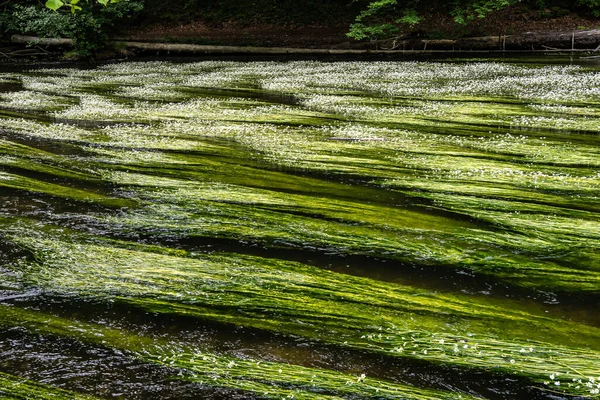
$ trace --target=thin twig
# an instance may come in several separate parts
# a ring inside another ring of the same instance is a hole
[[[53,53],[39,46],[36,46],[36,48],[42,51],[47,54],[51,54]]]

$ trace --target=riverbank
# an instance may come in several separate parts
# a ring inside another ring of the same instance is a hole
[[[348,48],[359,49],[376,49],[382,42],[364,41],[354,41],[346,36],[353,19],[342,20],[336,19],[332,24],[301,24],[251,23],[235,20],[215,22],[198,19],[186,22],[142,19],[138,24],[121,29],[116,36],[119,40],[207,45],[269,47],[319,48],[330,49]],[[488,14],[485,19],[474,20],[464,25],[457,25],[452,17],[446,14],[432,13],[425,15],[422,22],[392,39],[413,40],[457,40],[468,37],[499,36],[522,35],[526,33],[587,31],[600,28],[600,18],[589,15],[580,15],[572,13],[553,16],[551,10],[542,11],[529,9],[521,4]]]
[[[96,61],[101,61],[147,57],[186,57],[241,57],[244,61],[250,58],[263,59],[291,59],[295,60],[308,59],[333,60],[394,60],[470,57],[513,57],[577,55],[580,59],[591,58],[600,58],[600,29],[589,31],[571,32],[529,33],[520,35],[479,37],[454,40],[448,39],[438,40],[416,39],[385,41],[376,42],[374,48],[317,48],[202,45],[195,44],[130,41],[109,41],[108,50]],[[61,61],[61,49],[67,49],[73,46],[73,41],[69,39],[42,38],[29,36],[13,35],[11,42],[16,45],[27,45],[30,49],[14,49],[11,53],[26,56],[42,57],[44,62],[52,59]],[[18,61],[32,62],[31,58],[22,58]],[[52,52],[47,48],[58,49]]]
[[[242,21],[234,19],[226,21],[195,17],[178,20],[173,18],[142,16],[133,24],[116,28],[111,41],[105,50],[96,53],[92,59],[97,61],[153,55],[160,56],[245,55],[287,56],[402,57],[413,55],[444,53],[459,55],[465,52],[470,55],[474,51],[490,54],[512,52],[541,53],[599,51],[600,44],[600,18],[571,13],[552,15],[552,10],[533,10],[522,5],[517,5],[488,15],[485,19],[472,21],[465,25],[457,25],[449,14],[434,14],[424,15],[423,22],[393,38],[374,41],[356,41],[345,36],[352,22],[351,18],[333,18],[329,23],[313,18],[318,24],[292,24],[284,20],[280,24],[259,20]],[[70,50],[70,41],[42,43],[19,39],[22,43],[6,43],[0,50],[0,55],[5,62],[60,61]]]

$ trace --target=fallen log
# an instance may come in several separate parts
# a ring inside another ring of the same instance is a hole
[[[546,46],[554,48],[566,50],[585,49],[596,49],[600,44],[600,30],[591,30],[587,31],[559,32],[544,32],[540,33],[528,32],[523,34],[510,36],[506,36],[506,49],[538,48],[542,46]]]
[[[537,33],[531,32],[515,35],[506,36],[502,35],[496,36],[474,37],[451,40],[435,40],[419,39],[395,41],[393,47],[398,49],[445,50],[523,50],[539,50],[572,51],[581,50],[600,51],[600,30],[590,30],[588,31],[558,32],[547,32]]]
[[[114,43],[117,47],[145,51],[167,52],[185,54],[244,54],[267,55],[291,55],[295,54],[300,55],[323,55],[346,54],[355,54],[396,52],[385,50],[328,49],[298,48],[270,47],[221,46],[167,43],[132,42],[131,41],[119,41]]]
[[[132,49],[142,51],[150,51],[160,53],[197,54],[245,54],[268,55],[291,55],[295,54],[318,55],[351,54],[386,53],[397,53],[393,51],[382,50],[332,49],[293,48],[265,47],[227,46],[202,45],[169,43],[159,43],[128,41],[110,41],[115,47],[125,49]],[[24,44],[32,44],[46,46],[72,46],[74,42],[70,39],[42,38],[32,36],[14,35],[10,38],[13,43]]]
[[[11,43],[24,44],[30,44],[42,46],[72,46],[74,42],[73,39],[61,38],[43,38],[32,36],[18,35],[11,36]]]
[[[199,54],[238,54],[261,55],[384,55],[393,55],[402,52],[406,54],[442,51],[520,51],[549,52],[589,52],[600,51],[600,29],[595,34],[580,32],[575,38],[577,47],[571,47],[570,38],[567,44],[566,34],[554,35],[547,34],[543,38],[556,38],[547,42],[553,46],[542,44],[534,44],[525,36],[495,36],[477,37],[454,40],[450,39],[436,40],[402,40],[391,43],[387,46],[382,46],[378,49],[325,49],[303,48],[261,47],[199,45],[188,44],[117,41],[113,42],[117,47],[142,51],[153,51],[159,53]]]
[[[153,52],[159,54],[183,54],[198,55],[217,54],[278,55],[383,55],[416,54],[455,51],[471,51],[494,52],[506,51],[517,52],[593,52],[600,51],[600,30],[593,30],[567,33],[563,32],[530,33],[508,36],[492,36],[436,40],[421,39],[405,40],[396,40],[378,49],[329,49],[265,47],[226,46],[140,42],[136,41],[111,41],[116,48],[134,50],[141,52]],[[73,46],[73,39],[40,38],[31,36],[13,35],[10,40],[14,43],[21,43],[35,44],[41,46]]]
[[[469,51],[478,50],[542,50],[573,51],[578,50],[599,51],[600,41],[600,30],[596,31],[577,32],[567,33],[528,33],[519,35],[505,36],[492,36],[465,38],[454,40],[428,40],[424,39],[396,41],[393,45],[387,44],[391,48],[397,49],[424,50],[465,50]]]

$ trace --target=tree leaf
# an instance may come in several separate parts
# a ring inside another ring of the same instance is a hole
[[[60,0],[47,0],[46,4],[45,2],[46,7],[55,11],[62,7],[64,4],[65,3]]]

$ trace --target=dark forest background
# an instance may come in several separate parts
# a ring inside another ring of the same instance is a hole
[[[306,27],[334,29],[344,34],[344,39],[350,41],[369,41],[409,35],[435,39],[483,35],[511,34],[518,30],[542,27],[546,29],[595,29],[594,22],[600,15],[600,0],[481,0],[477,1],[397,0],[252,0],[241,2],[237,0],[188,0],[182,1],[148,0],[122,0],[102,5],[109,0],[50,0],[46,3],[28,0],[15,1],[1,1],[0,26],[4,40],[16,33],[47,37],[63,37],[75,39],[76,44],[74,52],[81,56],[88,56],[102,49],[109,38],[149,27],[156,31],[201,21],[203,25],[217,29],[227,24],[239,27],[262,27],[267,30],[277,27]]]

